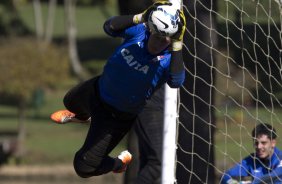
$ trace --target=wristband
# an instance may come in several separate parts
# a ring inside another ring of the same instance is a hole
[[[171,46],[171,50],[174,51],[178,51],[182,49],[182,43],[183,45],[182,41],[172,41]]]
[[[143,22],[142,19],[142,15],[143,17],[142,13],[138,14],[137,14],[133,16],[133,22],[134,24],[138,24]]]

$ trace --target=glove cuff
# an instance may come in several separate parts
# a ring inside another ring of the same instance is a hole
[[[172,41],[171,46],[171,50],[174,51],[178,51],[182,49],[183,42],[181,41]]]
[[[142,23],[144,21],[142,20],[143,14],[141,13],[139,14],[137,14],[133,16],[133,23],[136,24]]]

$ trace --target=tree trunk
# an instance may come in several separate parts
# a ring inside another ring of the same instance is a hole
[[[18,131],[17,144],[16,157],[17,163],[21,163],[20,162],[23,157],[25,153],[25,148],[26,130],[25,121],[26,101],[24,99],[20,99],[19,101],[18,112]]]
[[[84,71],[79,59],[78,54],[76,42],[76,37],[77,31],[76,27],[75,14],[75,10],[76,0],[65,0],[64,3],[65,10],[66,24],[67,35],[68,41],[68,45],[69,55],[71,63],[72,69],[74,73],[80,80],[84,80],[85,76],[84,75]]]
[[[48,13],[47,22],[44,41],[46,42],[44,43],[50,44],[50,43],[52,39],[53,30],[54,22],[55,13],[57,2],[57,0],[49,0],[49,4]]]
[[[43,38],[43,20],[42,16],[41,5],[40,0],[33,0],[33,4],[34,16],[35,23],[36,35],[39,41],[40,40]]]

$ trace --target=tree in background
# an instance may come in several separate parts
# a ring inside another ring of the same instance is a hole
[[[78,52],[76,40],[77,31],[76,22],[76,14],[75,10],[76,8],[77,0],[65,0],[64,2],[65,14],[65,23],[67,39],[68,47],[68,52],[73,73],[77,77],[81,80],[84,80],[86,77],[86,72],[82,66],[80,60],[78,56]],[[45,43],[47,45],[51,43],[54,23],[55,13],[56,8],[57,4],[57,0],[49,0],[48,3],[48,8],[47,23],[44,30],[43,20],[42,16],[43,17],[41,9],[41,1],[39,0],[33,0],[35,26],[36,30],[36,35],[38,40]]]
[[[0,103],[4,103],[16,106],[18,110],[18,123],[19,127],[18,134],[18,142],[17,157],[19,158],[23,156],[25,151],[24,148],[24,142],[26,134],[25,125],[26,111],[28,108],[30,102],[35,91],[39,89],[53,88],[60,84],[64,80],[68,78],[69,62],[63,51],[59,52],[60,49],[54,45],[44,46],[33,39],[21,38],[10,38],[1,40],[0,45],[0,87],[1,85],[0,92],[1,96]]]
[[[78,56],[78,52],[76,42],[77,41],[76,38],[77,32],[75,15],[76,2],[78,1],[74,0],[66,0],[64,1],[65,13],[65,21],[67,34],[68,48],[69,55],[72,68],[72,70],[77,77],[81,80],[85,80],[86,77],[84,68],[82,66]]]
[[[39,41],[43,41],[47,44],[50,44],[52,40],[53,29],[54,25],[55,12],[57,4],[57,0],[49,0],[48,6],[48,10],[47,21],[45,31],[44,29],[43,22],[44,22],[42,17],[43,17],[41,9],[41,4],[40,0],[33,0],[34,18],[36,35]]]
[[[0,35],[3,36],[8,36],[23,35],[27,35],[31,34],[31,32],[24,24],[20,18],[18,12],[14,3],[16,1],[8,0],[1,0],[0,3]]]

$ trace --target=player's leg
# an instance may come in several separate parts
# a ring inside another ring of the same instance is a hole
[[[102,102],[100,101],[98,93],[96,93],[92,96],[91,103],[91,122],[89,130],[84,144],[80,150],[76,154],[74,160],[74,167],[78,175],[82,177],[89,177],[103,174],[107,173],[111,171],[117,171],[115,172],[123,171],[124,167],[127,163],[126,158],[129,157],[129,162],[131,159],[129,154],[124,154],[119,155],[124,158],[112,158],[107,155],[116,147],[116,146],[122,139],[130,129],[132,125],[135,120],[136,116],[129,115],[126,113],[119,113],[118,119],[115,111],[108,106],[107,106]]]
[[[82,177],[87,177],[99,175],[107,173],[111,171],[118,171],[122,170],[123,164],[121,159],[108,157],[108,154],[112,151],[125,135],[131,127],[132,121],[124,122],[117,121],[112,118],[110,114],[107,115],[108,117],[101,116],[101,110],[100,113],[94,117],[91,123],[87,137],[84,144],[80,150],[76,153],[74,161],[74,167],[78,175]]]
[[[77,119],[86,120],[90,117],[90,101],[94,91],[95,91],[95,82],[97,81],[97,77],[96,77],[89,80],[83,82],[79,84],[67,92],[65,96],[63,101],[65,106],[67,109],[68,110],[75,114],[75,116]]]
[[[89,123],[91,118],[90,117],[90,99],[93,94],[95,90],[94,88],[97,77],[96,77],[89,80],[83,82],[79,84],[67,92],[65,96],[63,101],[65,106],[67,109],[57,111],[52,114],[51,115],[51,119],[55,122],[61,124],[67,123],[70,122]]]
[[[138,138],[140,155],[140,170],[137,177],[136,184],[153,184],[160,183],[161,171],[162,146],[163,130],[163,110],[164,88],[160,88],[154,95],[150,100],[142,112],[138,116],[135,126],[135,130],[137,134]]]

